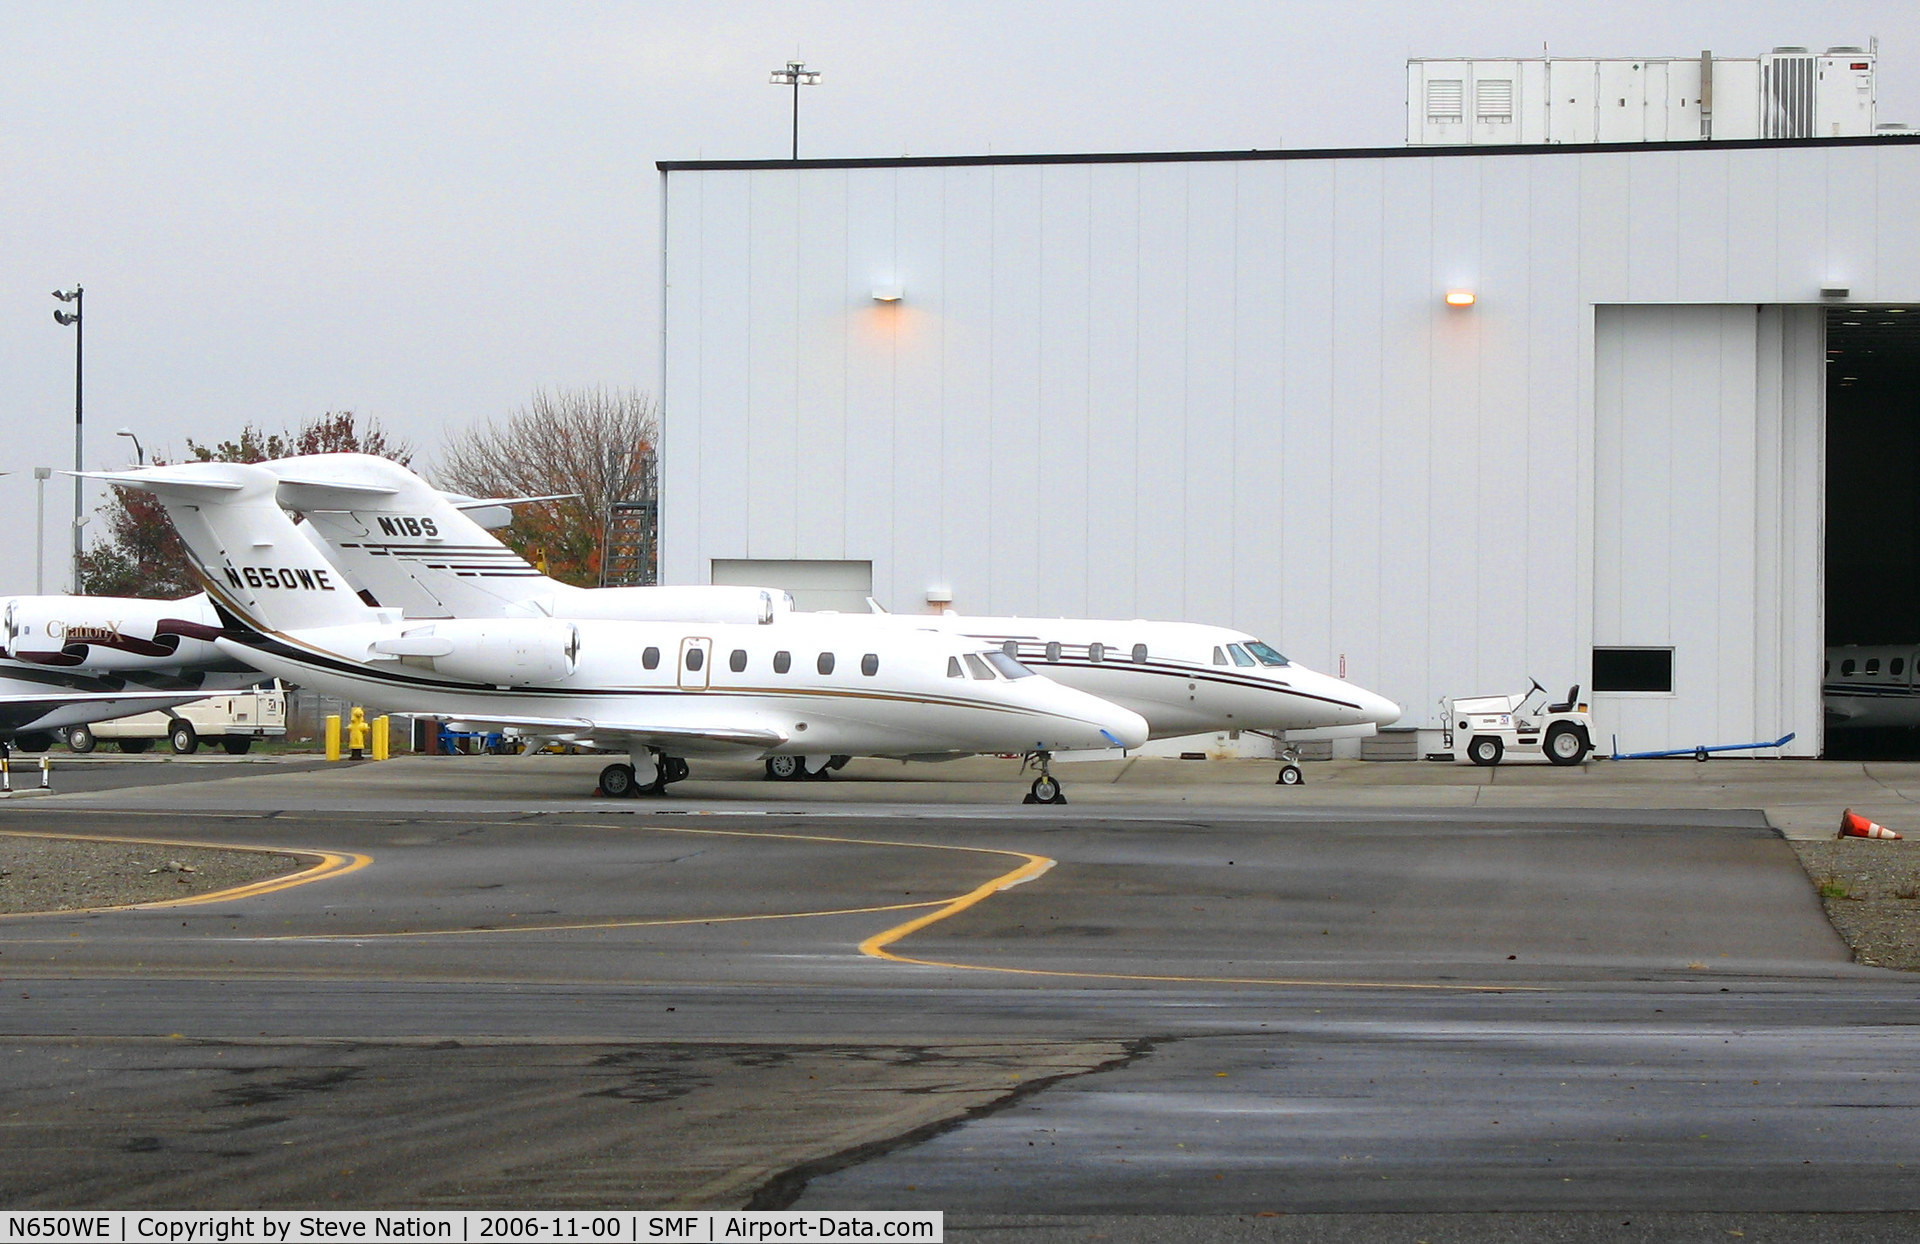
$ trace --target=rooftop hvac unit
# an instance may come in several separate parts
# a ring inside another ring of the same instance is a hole
[[[1778,47],[1761,57],[1762,133],[1765,138],[1804,138],[1816,135],[1815,108],[1816,79],[1814,58],[1805,47]]]

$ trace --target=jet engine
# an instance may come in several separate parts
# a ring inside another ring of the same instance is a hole
[[[374,642],[374,654],[398,657],[408,664],[456,679],[499,686],[547,686],[567,679],[576,668],[580,644],[578,628],[570,623],[548,618],[532,619],[454,619],[414,628],[397,637]]]

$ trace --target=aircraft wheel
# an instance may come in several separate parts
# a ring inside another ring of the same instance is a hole
[[[177,755],[193,755],[199,744],[198,736],[190,722],[183,721],[175,721],[170,728],[168,737],[171,749]]]
[[[1545,741],[1545,751],[1550,763],[1560,766],[1578,765],[1584,758],[1589,750],[1587,740],[1579,729],[1561,722],[1550,728]]]
[[[768,757],[765,763],[767,779],[774,781],[789,781],[798,780],[805,774],[801,757],[785,755]]]
[[[1030,788],[1029,794],[1024,802],[1039,804],[1063,804],[1067,802],[1058,781],[1047,775],[1035,779]]]
[[[1304,781],[1303,773],[1297,765],[1287,764],[1280,769],[1277,779],[1277,784],[1284,785],[1301,785]]]
[[[629,798],[635,794],[635,774],[632,766],[624,763],[615,763],[607,766],[602,770],[599,780],[599,791],[602,796],[612,798]]]
[[[47,750],[54,745],[55,739],[52,733],[44,731],[33,731],[16,735],[14,745],[18,750],[28,752],[39,752]]]
[[[87,754],[93,752],[96,746],[96,739],[89,727],[83,724],[70,727],[66,732],[66,741],[70,750],[77,754]]]
[[[1488,767],[1499,765],[1505,747],[1500,739],[1488,736],[1478,736],[1471,741],[1468,748],[1469,759],[1477,766]]]
[[[254,740],[248,736],[229,736],[222,739],[222,744],[225,751],[228,755],[238,756],[247,755]]]

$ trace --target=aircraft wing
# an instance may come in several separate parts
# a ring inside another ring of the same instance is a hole
[[[222,693],[218,690],[166,691],[115,691],[89,692],[50,687],[46,692],[0,694],[0,730],[24,732],[30,729],[53,730],[190,703]]]
[[[734,726],[677,726],[605,719],[555,718],[511,715],[461,716],[445,718],[454,728],[469,729],[476,727],[511,729],[521,733],[550,737],[563,736],[584,740],[590,738],[605,746],[652,745],[683,754],[719,754],[760,753],[786,742],[788,736],[778,731]]]

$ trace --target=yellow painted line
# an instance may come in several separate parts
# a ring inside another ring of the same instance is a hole
[[[99,907],[64,908],[47,911],[0,914],[0,920],[117,911],[152,910],[227,902],[260,896],[357,871],[373,863],[370,855],[310,849],[65,833],[37,833],[0,830],[0,837],[41,838],[147,846],[226,850],[296,857],[315,861],[296,873],[177,899]]]

